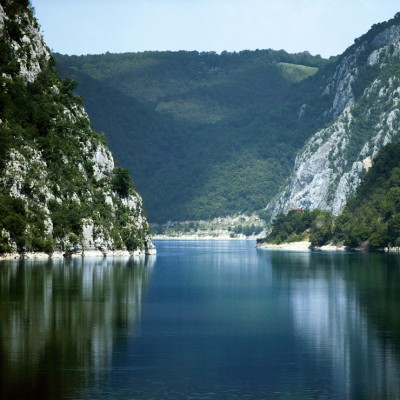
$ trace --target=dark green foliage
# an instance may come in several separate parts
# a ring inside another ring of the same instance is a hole
[[[365,89],[379,74],[381,65],[377,64],[372,66],[363,66],[360,70],[357,76],[352,85],[352,89],[355,97],[357,100],[362,95]]]
[[[63,56],[56,53],[57,66],[63,76],[72,76],[78,83],[77,90],[83,97],[94,127],[101,132],[106,132],[109,144],[119,163],[129,168],[153,222],[165,222],[169,220],[198,220],[262,209],[275,194],[290,172],[296,152],[315,129],[327,123],[321,115],[329,106],[329,97],[319,98],[321,73],[297,83],[301,72],[325,68],[327,61],[307,53],[289,54],[283,51],[261,50],[236,53],[156,52],[109,54],[94,56]],[[303,116],[299,121],[299,110],[303,104],[308,104]],[[282,64],[291,66],[282,73]]]
[[[81,221],[84,216],[83,211],[81,206],[75,202],[71,202],[69,205],[64,203],[60,204],[55,201],[49,202],[49,207],[51,214],[51,218],[53,222],[53,234],[55,238],[62,238],[68,234],[72,233],[78,236],[82,235],[82,223]]]
[[[62,87],[61,89],[64,94],[71,93],[77,86],[77,82],[70,78],[67,78],[62,81]]]
[[[18,61],[14,58],[11,50],[9,46],[4,41],[0,40],[0,66],[2,73],[7,74],[14,74],[19,72],[20,67]],[[1,99],[4,101],[5,93],[2,91]],[[4,77],[0,77],[0,82],[4,82]],[[0,106],[1,108],[1,103]]]
[[[312,222],[310,229],[310,236],[309,238],[313,246],[322,246],[328,243],[332,239],[333,219],[332,215],[328,211],[318,210],[314,210],[315,216]]]
[[[11,250],[8,244],[7,238],[2,231],[4,230],[8,232],[11,238],[17,245],[20,250],[25,246],[25,238],[24,236],[27,223],[27,218],[24,203],[21,199],[14,198],[6,194],[0,193],[0,253],[6,252]]]
[[[11,39],[18,42],[22,39],[23,35],[21,31],[20,26],[18,22],[11,19],[8,19],[4,21],[5,27],[4,27],[8,34]]]
[[[245,226],[239,225],[233,229],[233,232],[236,234],[242,234],[246,236],[257,235],[261,232],[262,232],[263,228],[260,226],[256,226],[253,224],[249,226]]]
[[[131,177],[128,169],[120,167],[116,167],[113,172],[112,183],[112,188],[122,197],[127,197],[132,191],[134,189]]]
[[[144,241],[140,240],[140,235],[135,230],[129,229],[123,229],[121,233],[121,237],[126,248],[131,251],[132,250],[138,249],[143,247],[143,242]]]
[[[28,9],[29,5],[29,0],[6,0],[2,1],[2,6],[8,15],[14,16],[18,13],[27,9]]]
[[[332,217],[329,212],[318,209],[311,210],[313,211],[305,210],[301,211],[295,210],[290,211],[286,215],[281,213],[277,215],[273,222],[270,234],[267,237],[266,241],[270,243],[279,244],[283,242],[290,242],[306,240],[310,240],[313,245],[317,246],[321,246],[327,243],[332,238]]]
[[[349,201],[342,215],[336,219],[334,234],[335,240],[341,240],[345,244],[353,247],[362,246],[368,246],[374,248],[381,248],[389,246],[399,246],[400,240],[400,142],[386,145],[382,148],[358,189],[355,197]]]

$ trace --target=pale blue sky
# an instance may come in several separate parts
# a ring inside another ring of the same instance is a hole
[[[164,50],[233,51],[261,49],[283,49],[289,52],[298,52],[306,50],[313,54],[320,54],[325,57],[339,54],[352,44],[355,38],[367,32],[372,25],[392,18],[400,9],[399,0],[111,0],[31,0],[47,44],[54,51],[66,54],[97,54],[107,52],[133,52],[149,50]]]

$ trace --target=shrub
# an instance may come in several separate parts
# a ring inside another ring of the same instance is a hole
[[[129,170],[125,168],[117,167],[115,167],[113,172],[112,183],[112,189],[118,193],[119,195],[123,197],[127,197],[132,189],[134,188],[133,183],[130,176]]]

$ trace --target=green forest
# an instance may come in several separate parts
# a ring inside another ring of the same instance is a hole
[[[350,248],[380,249],[396,247],[400,247],[400,141],[384,146],[377,156],[371,169],[367,172],[354,197],[350,198],[340,216],[334,217],[327,211],[317,209],[313,210],[291,211],[285,215],[280,213],[274,220],[269,235],[259,242],[264,242],[278,244],[284,242],[289,242],[305,240],[309,240],[313,246],[320,246],[330,243],[346,246]]]
[[[328,71],[334,60],[329,61],[307,53],[289,54],[284,51],[258,50],[234,53],[164,52],[153,52],[75,56],[55,55],[58,69],[63,77],[71,77],[78,82],[77,93],[83,96],[85,105],[95,129],[104,134],[119,163],[130,170],[138,190],[143,197],[150,221],[160,223],[168,221],[205,220],[237,213],[250,213],[263,208],[275,195],[291,172],[295,155],[312,133],[331,120],[322,114],[329,106],[331,100],[328,96],[320,97],[321,71]]]

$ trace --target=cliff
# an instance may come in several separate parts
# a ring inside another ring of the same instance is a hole
[[[287,185],[274,202],[269,203],[267,209],[273,218],[279,212],[285,212],[298,207],[310,209],[319,208],[330,211],[336,215],[342,211],[348,198],[354,194],[364,174],[371,166],[379,150],[386,144],[400,139],[400,112],[399,108],[400,80],[400,12],[391,20],[381,24],[374,25],[369,32],[360,38],[338,59],[332,73],[325,75],[321,89],[321,98],[328,95],[333,99],[325,115],[330,115],[334,118],[333,122],[313,135],[296,157],[293,173]]]
[[[149,228],[143,209],[141,197],[137,193],[127,170],[117,166],[103,136],[91,129],[90,122],[79,97],[73,94],[74,82],[69,79],[61,80],[55,72],[53,59],[41,36],[39,26],[26,0],[7,0],[0,8],[0,84],[2,88],[0,96],[0,205],[0,253],[15,251],[42,251],[50,253],[57,249],[73,252],[78,249],[125,250],[140,252],[153,252],[153,246],[148,238]]]

